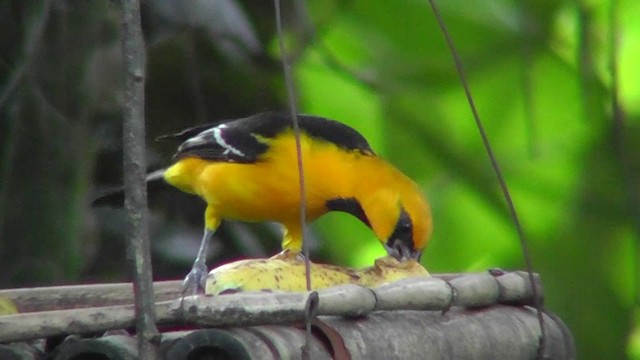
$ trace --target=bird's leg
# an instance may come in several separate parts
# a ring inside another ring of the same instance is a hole
[[[198,294],[204,294],[205,282],[208,271],[206,263],[209,243],[215,231],[209,229],[205,229],[198,253],[191,270],[185,278],[183,282],[183,294],[189,293],[193,295]]]
[[[272,257],[272,259],[295,259],[300,261],[304,261],[304,256],[302,253],[302,230],[299,223],[292,223],[290,224],[285,224],[284,227],[285,232],[283,237],[282,246],[283,249],[284,250]]]
[[[208,273],[207,265],[206,263],[208,251],[208,247],[215,231],[219,225],[221,220],[213,206],[208,206],[205,212],[205,228],[204,233],[198,253],[191,270],[185,278],[183,282],[183,294],[191,293],[189,295],[203,294],[205,289],[205,284]]]

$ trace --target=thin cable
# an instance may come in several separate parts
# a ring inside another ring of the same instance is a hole
[[[306,194],[301,144],[300,133],[297,111],[297,99],[295,94],[295,90],[284,42],[284,37],[282,28],[282,24],[280,4],[280,0],[274,0],[276,12],[276,21],[281,57],[287,91],[290,114],[292,120],[296,146],[297,162],[299,178],[300,200],[300,225],[302,230],[301,234],[302,238],[302,250],[305,258],[306,284],[307,291],[311,291],[311,282],[309,274],[310,270],[308,247],[305,240],[304,231],[306,223]]]
[[[533,269],[531,257],[526,238],[509,191],[496,158],[494,154],[481,121],[467,81],[463,65],[456,49],[453,41],[437,8],[434,0],[428,0],[440,28],[445,38],[447,44],[450,50],[468,102],[481,137],[486,150],[508,206],[511,217],[517,230],[524,259],[534,299],[534,306],[537,312],[541,335],[539,343],[538,358],[544,357],[544,351],[546,335],[544,324],[544,319],[538,291],[533,273]]]
[[[300,131],[297,114],[297,99],[295,95],[295,89],[284,41],[284,33],[282,27],[282,20],[280,2],[279,0],[274,0],[276,23],[281,60],[285,79],[285,83],[287,91],[290,114],[293,124],[296,146],[297,162],[299,177],[300,201],[300,222],[302,246],[302,250],[304,257],[306,287],[307,291],[311,291],[311,285],[309,251],[305,239],[304,232],[306,221],[306,197],[304,173],[300,135]],[[311,317],[308,313],[305,319],[306,337],[305,344],[303,348],[303,357],[309,357],[309,345],[311,341]]]

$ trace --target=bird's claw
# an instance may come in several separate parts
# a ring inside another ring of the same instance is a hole
[[[205,263],[195,262],[190,272],[188,273],[183,282],[183,295],[199,295],[204,294],[207,275],[207,267]]]
[[[304,261],[305,259],[304,254],[303,254],[299,251],[289,250],[291,249],[286,249],[271,257],[270,259],[287,260],[291,260]]]

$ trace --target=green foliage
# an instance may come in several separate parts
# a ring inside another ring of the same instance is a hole
[[[583,2],[527,3],[527,32],[519,19],[522,3],[507,1],[486,3],[450,1],[439,4],[462,58],[478,109],[504,172],[533,250],[535,269],[543,275],[547,308],[557,312],[569,325],[575,334],[580,358],[623,358],[627,348],[629,357],[640,358],[629,343],[636,286],[638,231],[629,209],[640,205],[630,201],[638,185],[638,147],[631,146],[639,131],[637,66],[632,64],[640,48],[639,25],[631,19],[640,9],[634,1],[618,1],[620,21],[616,36],[619,42],[619,90],[622,108],[626,111],[623,156],[636,164],[624,165],[611,109],[610,44],[608,40],[610,2]],[[413,177],[424,189],[433,206],[435,233],[422,261],[431,272],[480,271],[491,267],[522,268],[522,258],[517,236],[484,151],[448,50],[426,2],[369,1],[350,4],[336,10],[330,21],[324,13],[322,30],[297,67],[303,110],[338,118],[368,132],[379,152]],[[360,267],[381,254],[366,230],[332,220],[320,224],[327,253],[338,248],[337,258]]]

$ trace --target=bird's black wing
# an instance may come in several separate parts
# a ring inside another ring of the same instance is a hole
[[[214,127],[220,124],[220,122],[216,123],[211,123],[200,125],[188,128],[183,130],[178,133],[164,135],[160,136],[155,139],[156,141],[167,140],[177,140],[183,142],[192,137],[195,136],[201,132]]]
[[[213,161],[247,163],[255,163],[270,146],[259,139],[274,139],[293,127],[289,114],[269,112],[254,115],[243,119],[229,120],[214,124],[206,124],[186,129],[178,133],[159,137],[158,139],[175,139],[183,141],[175,155],[176,160],[188,157],[197,157]],[[375,155],[364,137],[352,128],[339,122],[325,118],[305,115],[298,115],[301,132],[307,136],[334,144],[346,151],[354,151],[366,155]],[[331,209],[349,212],[366,222],[360,206],[349,199],[337,199],[328,204]],[[119,187],[106,192],[94,201],[92,205],[122,205],[124,197],[123,188]],[[150,191],[159,186],[166,184],[161,180],[164,169],[148,174],[146,179]]]
[[[268,150],[269,146],[263,139],[274,139],[292,128],[292,123],[289,115],[282,113],[267,112],[240,119],[227,121],[214,125],[204,125],[184,130],[180,133],[169,136],[183,141],[174,157],[180,159],[188,157],[196,157],[213,161],[252,163],[258,161],[261,155]],[[301,132],[308,136],[319,140],[333,143],[346,151],[357,151],[367,155],[374,155],[373,151],[364,137],[352,128],[339,122],[319,117],[304,115],[299,115],[298,119]]]

